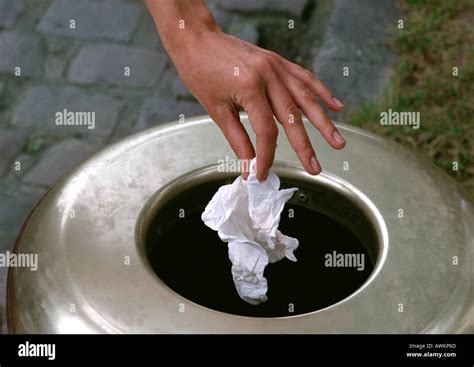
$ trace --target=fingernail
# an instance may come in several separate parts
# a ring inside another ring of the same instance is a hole
[[[333,136],[334,140],[338,143],[340,144],[344,144],[345,143],[345,139],[342,137],[338,131],[334,131]]]
[[[338,107],[340,108],[344,107],[344,104],[339,100],[335,97],[332,97],[333,100],[337,106]]]
[[[320,165],[317,159],[315,158],[317,157],[312,157],[310,161],[311,161],[311,165],[314,170],[318,173],[322,172],[320,171],[322,170]]]

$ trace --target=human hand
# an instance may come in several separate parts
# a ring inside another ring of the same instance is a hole
[[[187,32],[174,31],[173,37],[168,37],[161,32],[164,43],[182,80],[221,129],[237,157],[242,160],[252,159],[256,154],[247,133],[239,119],[239,111],[242,107],[248,114],[251,126],[256,135],[257,165],[257,178],[264,181],[274,160],[278,131],[273,115],[283,127],[289,141],[306,171],[313,175],[321,172],[321,168],[302,121],[302,111],[333,148],[342,149],[346,143],[335,126],[326,114],[316,97],[333,111],[340,111],[343,106],[314,74],[274,53],[224,33],[217,26],[212,18],[204,15],[202,21],[195,21],[187,26]],[[244,178],[249,174],[245,171]]]

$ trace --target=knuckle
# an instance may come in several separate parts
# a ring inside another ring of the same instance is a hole
[[[228,133],[226,137],[227,140],[229,144],[233,150],[237,154],[239,154],[243,152],[247,147],[246,148],[246,143],[240,139],[234,134],[230,133]]]
[[[329,133],[330,132],[336,129],[335,128],[335,127],[331,120],[330,120],[328,116],[324,116],[322,119],[321,124],[321,130],[322,130]]]
[[[310,141],[308,139],[304,139],[303,141],[294,148],[295,152],[301,154],[299,153],[312,152],[313,150],[313,148]]]
[[[305,76],[309,81],[313,82],[317,82],[318,80],[317,76],[312,72],[306,69],[304,70]]]
[[[268,51],[268,49],[265,54],[267,55],[268,59],[272,62],[279,62],[281,58],[278,54],[272,51]]]
[[[225,122],[225,121],[229,114],[228,110],[220,106],[212,106],[207,109],[208,113],[220,123]]]
[[[234,151],[236,151],[234,150],[240,146],[239,142],[235,135],[231,133],[232,132],[227,130],[224,132],[227,141]]]
[[[299,122],[297,121],[301,120],[301,112],[298,107],[294,104],[290,104],[292,105],[287,106],[285,110],[286,116],[285,116],[288,120],[290,122]]]
[[[216,108],[211,106],[212,107],[207,107],[206,109],[209,115],[215,122],[219,124],[221,120],[221,115],[220,110]]]
[[[255,90],[260,89],[262,82],[261,78],[257,73],[253,72],[249,72],[245,77],[241,79],[241,85],[243,89],[251,92]]]
[[[302,98],[305,101],[314,101],[316,96],[315,97],[314,93],[307,88],[303,88],[301,92]]]
[[[269,140],[276,140],[278,136],[278,129],[274,123],[272,123],[267,125],[256,135],[258,135],[263,138]]]
[[[310,71],[305,69],[304,73],[305,73],[306,82],[309,83],[310,83],[317,88],[318,88],[321,86],[321,82],[318,78],[314,73]]]
[[[268,72],[272,70],[272,60],[270,56],[266,55],[259,55],[259,56],[255,58],[253,63],[258,73]]]

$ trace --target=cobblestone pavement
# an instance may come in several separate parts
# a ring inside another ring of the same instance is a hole
[[[49,186],[75,165],[106,145],[128,134],[165,122],[178,119],[181,113],[187,118],[205,112],[180,81],[162,46],[151,19],[140,0],[0,0],[0,234],[0,252],[10,250],[22,224],[35,204],[44,194]],[[383,49],[382,55],[366,63],[367,55],[385,43],[386,29],[393,25],[396,14],[391,1],[363,0],[357,10],[348,0],[334,0],[334,8],[319,56],[315,60],[315,69],[327,74],[328,84],[346,98],[345,87],[352,87],[352,95],[372,96],[379,91],[378,84],[383,83],[390,70],[393,57],[388,49]],[[207,2],[221,27],[231,33],[254,43],[259,41],[258,24],[250,20],[253,14],[277,13],[297,21],[309,6],[317,6],[318,0],[212,0]],[[57,125],[57,114],[65,109],[75,112],[86,111],[95,112],[95,127]],[[351,81],[342,77],[342,66],[351,61],[355,71],[359,66],[364,68],[360,72],[370,76],[372,83],[367,86],[362,82],[364,75],[354,73],[358,77]],[[363,19],[359,36],[350,29],[354,24],[344,26],[353,14]],[[4,298],[6,269],[0,269],[0,308],[4,309]],[[367,15],[382,18],[382,24],[364,16],[366,9],[372,9]]]

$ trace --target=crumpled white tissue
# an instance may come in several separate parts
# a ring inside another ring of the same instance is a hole
[[[250,172],[247,182],[240,175],[232,184],[221,186],[205,209],[201,217],[206,225],[217,232],[222,241],[228,242],[228,251],[232,266],[231,270],[236,289],[241,298],[251,304],[259,304],[267,300],[267,281],[263,274],[268,262],[273,263],[286,257],[290,260],[296,261],[293,251],[298,247],[298,240],[284,235],[278,229],[281,213],[286,202],[298,188],[279,190],[280,180],[274,172],[270,172],[266,181],[260,183],[256,177],[255,167],[256,159],[254,158],[250,165]]]

